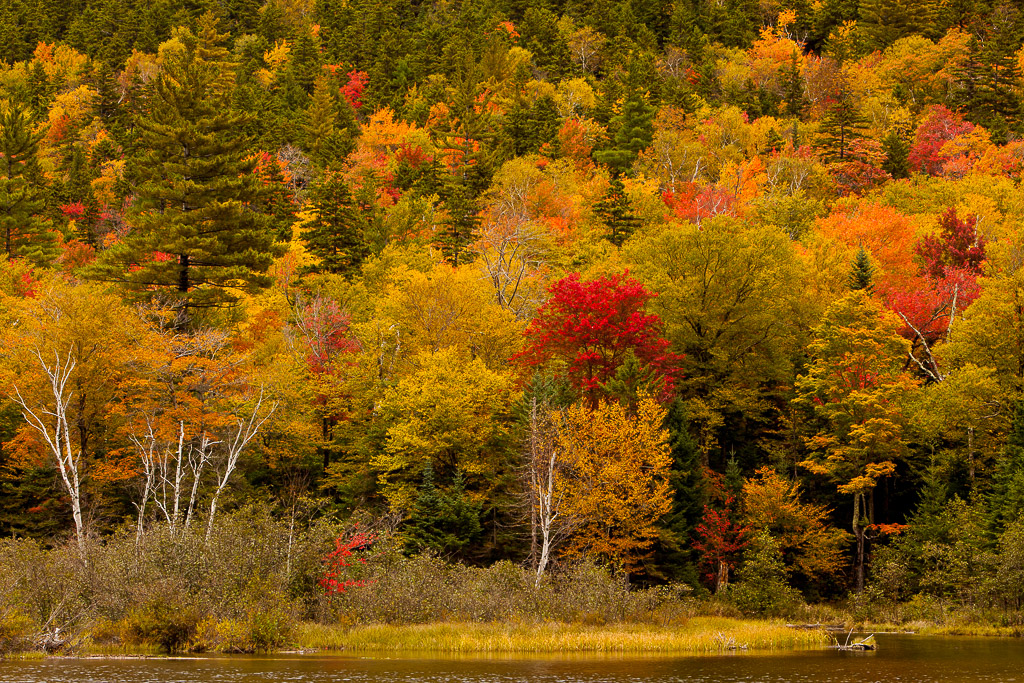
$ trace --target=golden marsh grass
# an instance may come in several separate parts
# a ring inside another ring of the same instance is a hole
[[[664,626],[640,624],[589,625],[556,623],[436,623],[413,625],[370,625],[347,627],[305,623],[298,630],[298,647],[331,651],[369,652],[520,653],[705,654],[736,648],[762,650],[819,647],[831,642],[824,632],[789,629],[782,622],[738,620],[720,617],[695,617],[678,626]]]

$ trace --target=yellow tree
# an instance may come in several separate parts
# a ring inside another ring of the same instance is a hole
[[[627,572],[634,569],[658,536],[657,522],[672,509],[668,479],[672,462],[667,431],[662,427],[666,411],[650,397],[641,397],[633,411],[616,402],[600,401],[594,410],[578,403],[564,410],[557,418],[557,442],[564,465],[557,475],[556,486],[566,516],[575,518],[578,525],[564,552],[568,555],[592,554],[603,557]]]
[[[804,341],[802,333],[814,312],[814,301],[799,295],[805,291],[803,269],[790,239],[775,227],[747,227],[732,219],[721,218],[705,222],[700,228],[689,223],[651,228],[635,236],[623,249],[633,274],[659,295],[650,302],[650,311],[659,315],[664,324],[664,335],[672,344],[672,350],[683,355],[679,392],[688,404],[689,415],[700,427],[701,450],[704,458],[718,446],[719,436],[731,434],[723,428],[727,414],[740,414],[757,420],[778,401],[771,394],[793,380],[792,358]]]
[[[85,553],[86,520],[83,515],[88,492],[96,492],[96,484],[131,479],[136,471],[118,448],[113,406],[130,399],[134,380],[146,365],[153,342],[138,316],[115,297],[93,286],[69,284],[54,277],[39,283],[35,296],[15,303],[13,319],[0,340],[4,393],[19,406],[24,420],[18,440],[26,466],[41,463],[43,453],[55,465],[63,488],[69,499],[79,551]]]
[[[857,543],[857,591],[863,591],[866,533],[873,520],[873,492],[879,480],[895,473],[896,463],[906,452],[903,436],[904,422],[902,408],[903,399],[918,383],[904,368],[910,344],[898,334],[902,326],[899,320],[861,289],[847,294],[828,308],[808,349],[811,361],[806,373],[797,378],[797,403],[810,408],[820,422],[818,432],[806,440],[812,454],[801,465],[813,473],[830,476],[837,484],[839,493],[853,497],[852,527]]]
[[[389,274],[394,281],[378,311],[377,319],[389,322],[398,338],[394,342],[401,345],[410,357],[419,352],[435,352],[445,349],[455,349],[466,355],[481,359],[492,370],[504,367],[521,343],[522,324],[516,320],[513,313],[501,307],[494,298],[489,286],[473,265],[456,268],[439,263],[427,272],[398,268]]]
[[[799,483],[781,476],[770,467],[762,467],[743,486],[745,519],[751,528],[769,531],[778,542],[787,566],[809,580],[834,574],[843,564],[843,547],[848,540],[848,534],[828,525],[829,510],[824,506],[801,502]]]
[[[377,469],[384,494],[394,510],[408,509],[415,499],[416,487],[427,463],[434,472],[448,478],[463,473],[469,491],[487,490],[497,483],[502,465],[506,438],[511,386],[511,377],[489,369],[479,357],[471,359],[452,348],[435,352],[423,352],[415,358],[416,370],[404,376],[386,391],[379,408],[382,421],[388,425],[384,450],[373,457],[371,464]]]

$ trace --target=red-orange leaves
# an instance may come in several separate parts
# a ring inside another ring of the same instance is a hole
[[[526,331],[527,347],[517,358],[526,365],[537,366],[553,361],[564,361],[569,382],[586,396],[591,407],[596,407],[601,394],[601,385],[612,377],[630,350],[642,362],[655,370],[666,389],[670,386],[679,358],[668,350],[669,342],[661,337],[661,319],[644,311],[645,304],[656,295],[626,274],[601,277],[589,282],[582,282],[577,272],[555,283],[549,288],[550,298],[539,310]]]

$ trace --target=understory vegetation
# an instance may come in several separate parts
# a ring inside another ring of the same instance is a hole
[[[158,524],[141,536],[126,532],[88,544],[85,562],[74,542],[49,548],[29,539],[0,541],[0,654],[34,651],[73,653],[262,652],[290,649],[370,651],[426,650],[458,652],[712,652],[734,647],[779,648],[822,645],[828,641],[823,629],[792,629],[784,623],[956,633],[1015,635],[1024,630],[1024,613],[1005,602],[1004,581],[1014,580],[997,560],[970,593],[957,596],[921,593],[905,603],[886,599],[874,585],[864,595],[843,604],[808,605],[785,582],[785,572],[773,555],[747,560],[736,584],[716,595],[682,584],[634,587],[606,568],[587,561],[561,564],[537,585],[534,571],[506,561],[477,568],[429,554],[407,555],[393,538],[353,552],[340,570],[348,585],[341,590],[327,588],[331,548],[353,537],[353,529],[322,521],[289,536],[289,526],[264,506],[252,506],[224,516],[210,535],[192,530],[172,534]]]

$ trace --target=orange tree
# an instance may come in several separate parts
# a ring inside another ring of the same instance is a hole
[[[663,427],[665,410],[649,397],[641,397],[632,413],[620,403],[600,401],[594,410],[583,404],[572,405],[559,415],[557,423],[557,442],[565,462],[555,484],[566,515],[577,520],[576,529],[565,550],[566,555],[591,554],[605,558],[627,572],[633,570],[658,535],[657,522],[672,508],[668,480],[672,460],[666,431]]]
[[[839,492],[853,498],[852,528],[857,541],[856,570],[858,592],[863,590],[866,533],[873,520],[873,492],[880,479],[894,474],[897,460],[905,455],[906,447],[903,440],[902,398],[918,383],[904,368],[910,344],[898,334],[901,325],[895,315],[875,301],[862,289],[847,294],[829,307],[809,347],[810,363],[806,373],[797,378],[798,404],[809,407],[818,420],[818,431],[806,440],[812,454],[801,465],[814,473],[828,476],[837,483]]]
[[[829,510],[824,506],[801,502],[799,483],[782,476],[770,467],[765,466],[757,470],[754,477],[745,482],[743,488],[744,517],[751,528],[767,530],[778,542],[787,567],[809,580],[833,574],[840,569],[843,561],[842,547],[848,540],[848,534],[828,525]]]

